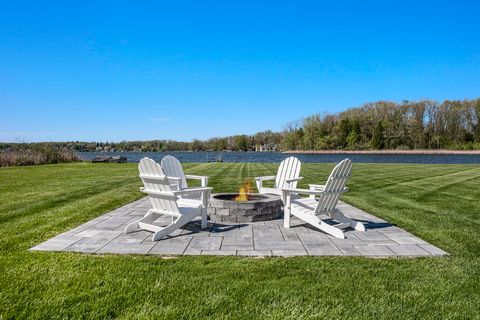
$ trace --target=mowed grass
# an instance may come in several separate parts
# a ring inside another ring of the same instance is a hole
[[[290,258],[184,257],[165,259],[155,256],[94,255],[51,252],[28,252],[29,248],[106,212],[143,196],[138,190],[141,184],[135,164],[78,164],[0,168],[0,319],[21,318],[118,318],[193,319],[204,318],[237,319],[366,318],[437,319],[441,318],[478,319],[480,312],[480,167],[476,165],[413,165],[355,164],[349,186],[350,191],[343,196],[343,200],[398,225],[450,253],[449,257],[375,259],[356,257],[296,257]],[[187,173],[209,175],[214,191],[234,191],[248,177],[274,174],[277,164],[225,163],[185,164]],[[300,186],[325,181],[334,164],[303,164],[302,174],[305,178]]]

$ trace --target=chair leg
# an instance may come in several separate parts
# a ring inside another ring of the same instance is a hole
[[[189,214],[184,214],[175,219],[172,216],[172,223],[171,223],[165,227],[160,227],[150,224],[163,215],[156,213],[152,212],[152,210],[149,210],[146,215],[137,221],[133,222],[126,227],[124,233],[129,233],[142,230],[148,230],[154,232],[153,237],[153,241],[157,241],[171,233],[176,230],[180,228],[199,215],[198,212]],[[203,211],[200,215],[202,216],[202,227],[203,225]],[[142,224],[142,227],[139,225]]]
[[[147,223],[155,221],[159,216],[159,215],[152,212],[152,210],[149,210],[145,215],[145,216],[138,220],[126,226],[125,230],[124,231],[125,234],[141,230],[139,223],[142,222]]]
[[[207,220],[208,210],[208,206],[210,199],[210,192],[208,191],[203,193],[202,192],[201,199],[202,203],[201,212],[201,228],[203,229],[207,228]]]
[[[176,230],[180,228],[192,220],[198,214],[192,214],[188,215],[182,215],[175,220],[174,222],[163,228],[159,231],[155,232],[152,238],[153,241],[157,241],[163,238],[171,233]]]
[[[263,193],[261,191],[263,184],[262,180],[256,180],[256,186],[259,193]]]
[[[284,206],[284,228],[290,228],[290,220],[291,212],[290,207],[288,207]]]
[[[338,238],[343,239],[345,238],[344,232],[340,229],[334,226],[328,224],[324,222],[320,219],[316,217],[312,214],[304,212],[294,212],[293,215],[296,216],[314,227],[331,235]]]
[[[326,222],[320,221],[321,222],[314,226],[325,232],[337,238],[344,239],[345,237],[343,230],[339,229],[334,226],[324,223]]]
[[[362,231],[366,231],[364,224],[360,222],[353,220],[352,219],[351,227],[356,230]]]
[[[320,220],[321,221],[310,221],[309,223],[313,226],[320,230],[337,238],[344,239],[345,237],[343,230],[340,229],[334,226],[328,224]]]
[[[207,228],[208,225],[207,220],[207,208],[202,208],[201,223],[201,228],[203,229]]]
[[[363,224],[359,222],[354,220],[347,217],[337,209],[332,214],[332,218],[342,223],[350,223],[350,227],[356,230],[362,231],[366,231],[364,226]]]

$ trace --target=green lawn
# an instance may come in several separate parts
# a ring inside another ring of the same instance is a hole
[[[135,164],[78,164],[0,168],[0,319],[21,318],[191,318],[297,319],[302,318],[480,318],[480,165],[411,165],[355,164],[349,192],[342,198],[347,202],[396,224],[451,254],[447,257],[407,259],[376,259],[357,257],[305,257],[260,259],[235,257],[185,257],[165,259],[155,256],[140,256],[92,255],[69,253],[28,252],[29,248],[106,212],[141,197],[137,187],[141,185]],[[275,173],[276,164],[185,164],[187,173],[210,175],[210,184],[216,191],[235,190],[245,178]],[[334,164],[304,164],[302,170],[303,184],[324,181]]]

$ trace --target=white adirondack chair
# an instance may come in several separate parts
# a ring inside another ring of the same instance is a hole
[[[161,165],[164,171],[168,177],[170,181],[172,187],[176,190],[189,190],[187,179],[201,180],[201,187],[207,187],[209,177],[205,176],[191,175],[186,175],[183,170],[183,168],[179,160],[172,156],[168,155],[161,160]],[[193,194],[183,195],[182,198],[200,198],[201,194],[197,193],[198,194]]]
[[[343,215],[336,207],[341,194],[348,190],[345,186],[347,180],[351,174],[352,163],[350,159],[345,159],[336,166],[331,173],[325,185],[311,185],[310,190],[306,189],[288,188],[283,189],[285,201],[284,225],[285,229],[290,227],[290,215],[293,215],[315,227],[329,234],[338,238],[345,238],[343,229],[349,227],[362,231],[366,231],[364,225]],[[309,198],[292,199],[291,193],[304,194],[310,194]],[[338,224],[326,224],[324,217],[328,220],[335,220]]]
[[[165,174],[160,164],[149,158],[145,157],[140,162],[138,166],[141,178],[145,187],[140,190],[149,195],[152,207],[142,219],[128,225],[125,229],[125,233],[128,233],[140,230],[147,230],[153,232],[153,241],[159,240],[181,227],[198,216],[202,218],[201,225],[202,229],[207,227],[207,208],[212,188],[204,187],[185,190],[172,190],[170,186],[170,182],[168,178]],[[172,217],[172,222],[168,225],[163,227],[152,224],[153,222],[164,215]],[[178,195],[190,194],[194,194],[200,192],[202,196],[200,200],[190,199],[181,199]]]
[[[274,194],[278,195],[283,196],[282,188],[289,188],[293,189],[296,188],[297,184],[304,177],[300,177],[301,163],[299,159],[295,157],[288,157],[281,162],[277,172],[277,176],[269,176],[257,177],[255,178],[258,191],[262,194]],[[263,182],[268,180],[275,180],[273,188],[263,187]]]

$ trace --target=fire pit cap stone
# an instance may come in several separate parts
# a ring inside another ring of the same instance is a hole
[[[277,203],[281,205],[282,203],[280,197],[276,195],[264,194],[249,194],[255,197],[251,200],[245,201],[237,201],[233,200],[237,194],[235,193],[221,193],[217,194],[213,194],[211,198],[211,206],[214,207],[233,208],[237,208],[252,209],[266,206],[266,204],[270,204],[273,202]]]
[[[251,200],[243,201],[236,201],[235,198],[239,194],[237,193],[220,193],[216,194],[213,194],[212,197],[213,198],[217,200],[225,201],[244,202],[252,202],[267,201],[272,200],[271,197],[276,195],[271,195],[254,193],[250,193],[246,194],[251,198]]]

